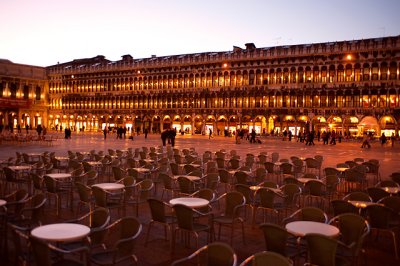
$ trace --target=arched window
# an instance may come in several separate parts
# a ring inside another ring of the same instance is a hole
[[[350,82],[353,81],[353,73],[352,66],[351,64],[347,64],[346,67],[345,73],[346,81]]]
[[[390,64],[389,71],[390,75],[389,73],[389,79],[392,80],[396,80],[397,68],[397,63],[395,62],[391,62]]]
[[[388,73],[389,69],[387,63],[385,62],[384,61],[381,65],[380,72],[381,76],[380,74],[380,79],[383,80],[387,80],[388,78]]]
[[[378,80],[379,72],[379,68],[377,63],[373,63],[372,66],[371,70],[372,78],[370,79],[374,80]]]
[[[345,81],[344,78],[344,69],[343,65],[340,64],[337,69],[337,80],[338,82],[342,82]]]

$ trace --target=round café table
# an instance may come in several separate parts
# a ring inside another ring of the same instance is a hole
[[[198,181],[202,179],[198,176],[190,175],[183,175],[183,176],[192,181]]]
[[[9,166],[9,168],[15,171],[27,171],[32,169],[32,166],[30,165],[20,165],[16,166]]]
[[[349,170],[349,168],[343,167],[334,168],[336,169],[336,170],[342,173],[348,170]]]
[[[297,178],[298,181],[304,184],[308,182],[309,181],[316,181],[322,183],[323,183],[320,179],[310,178]]]
[[[310,233],[315,233],[322,234],[329,237],[334,237],[338,235],[339,233],[339,229],[335,226],[323,223],[311,221],[295,221],[289,223],[285,226],[288,232],[289,232],[299,237],[302,237]]]
[[[145,174],[148,173],[150,173],[150,169],[141,167],[137,167],[139,168],[133,168],[131,169],[135,169],[137,172]]]
[[[69,157],[63,156],[57,156],[54,158],[60,161],[68,161],[69,159]]]
[[[45,174],[48,176],[54,179],[67,179],[72,177],[73,176],[69,173],[48,173],[50,174]]]
[[[360,201],[352,200],[348,200],[348,202],[355,206],[355,207],[364,209],[365,208],[368,206],[372,205],[376,205],[378,203],[367,201]]]
[[[86,225],[70,223],[54,223],[56,224],[51,224],[40,226],[36,228],[31,231],[32,236],[44,240],[49,241],[60,242],[75,241],[83,238],[87,236],[90,232],[90,228]]]
[[[124,188],[125,186],[123,184],[117,183],[100,183],[92,185],[98,187],[99,187],[99,188],[110,191],[115,190],[119,190]]]
[[[209,203],[209,201],[205,199],[200,198],[188,197],[181,197],[179,198],[175,198],[170,200],[169,203],[172,205],[181,204],[191,208],[198,208],[207,206]]]
[[[279,194],[280,193],[282,193],[282,190],[280,188],[276,188],[266,187],[257,185],[255,186],[250,186],[249,188],[253,191],[257,191],[262,188],[264,188],[272,191]]]
[[[103,164],[99,161],[88,161],[87,163],[92,166],[96,166],[94,167],[98,166],[102,166]]]
[[[382,189],[387,192],[391,194],[391,195],[396,194],[400,192],[400,188],[398,187],[379,187]]]

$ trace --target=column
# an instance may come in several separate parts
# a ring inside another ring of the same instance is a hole
[[[191,120],[191,134],[194,135],[194,125],[195,113],[192,113]]]

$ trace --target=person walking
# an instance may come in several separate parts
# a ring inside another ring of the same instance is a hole
[[[41,125],[40,124],[36,127],[38,128],[36,130],[40,139],[41,135],[43,129]]]
[[[342,141],[343,136],[341,130],[338,137],[338,142],[341,143]]]
[[[165,128],[161,134],[161,137],[163,149],[166,145],[166,143],[168,136],[168,130],[166,129]]]
[[[107,136],[107,129],[105,126],[103,130],[104,140],[106,140]]]
[[[174,129],[170,129],[169,133],[170,143],[171,141],[171,146],[174,147],[175,145],[176,130]]]
[[[213,138],[212,134],[212,130],[210,127],[209,129],[209,139]]]
[[[310,133],[310,137],[309,135],[310,138],[309,143],[310,147],[312,144],[314,146],[315,145],[314,140],[315,136],[315,132],[313,129]]]
[[[392,133],[391,138],[391,147],[395,147],[394,146],[396,140],[396,136],[395,133]]]
[[[336,145],[336,133],[334,129],[331,134],[331,139],[330,144],[332,145]]]
[[[148,132],[148,128],[145,128],[144,131],[145,139],[147,139]]]
[[[371,146],[369,142],[369,137],[366,132],[365,132],[363,136],[361,148],[365,148],[366,147],[371,148]]]
[[[381,142],[381,146],[384,146],[386,144],[387,140],[387,139],[384,132],[381,134],[380,140]]]
[[[255,129],[252,129],[251,134],[250,143],[256,143],[256,134]]]

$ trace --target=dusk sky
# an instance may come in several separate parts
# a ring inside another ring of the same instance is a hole
[[[200,1],[188,0],[12,0],[0,0],[0,59],[7,59],[15,63],[43,66],[47,66],[82,58],[86,58],[103,55],[110,60],[119,60],[122,55],[129,54],[136,58],[146,58],[152,55],[161,56],[205,52],[231,51],[234,46],[244,47],[245,43],[252,42],[258,47],[324,42],[329,42],[400,35],[400,0],[337,0],[333,1],[317,0],[204,0]]]

